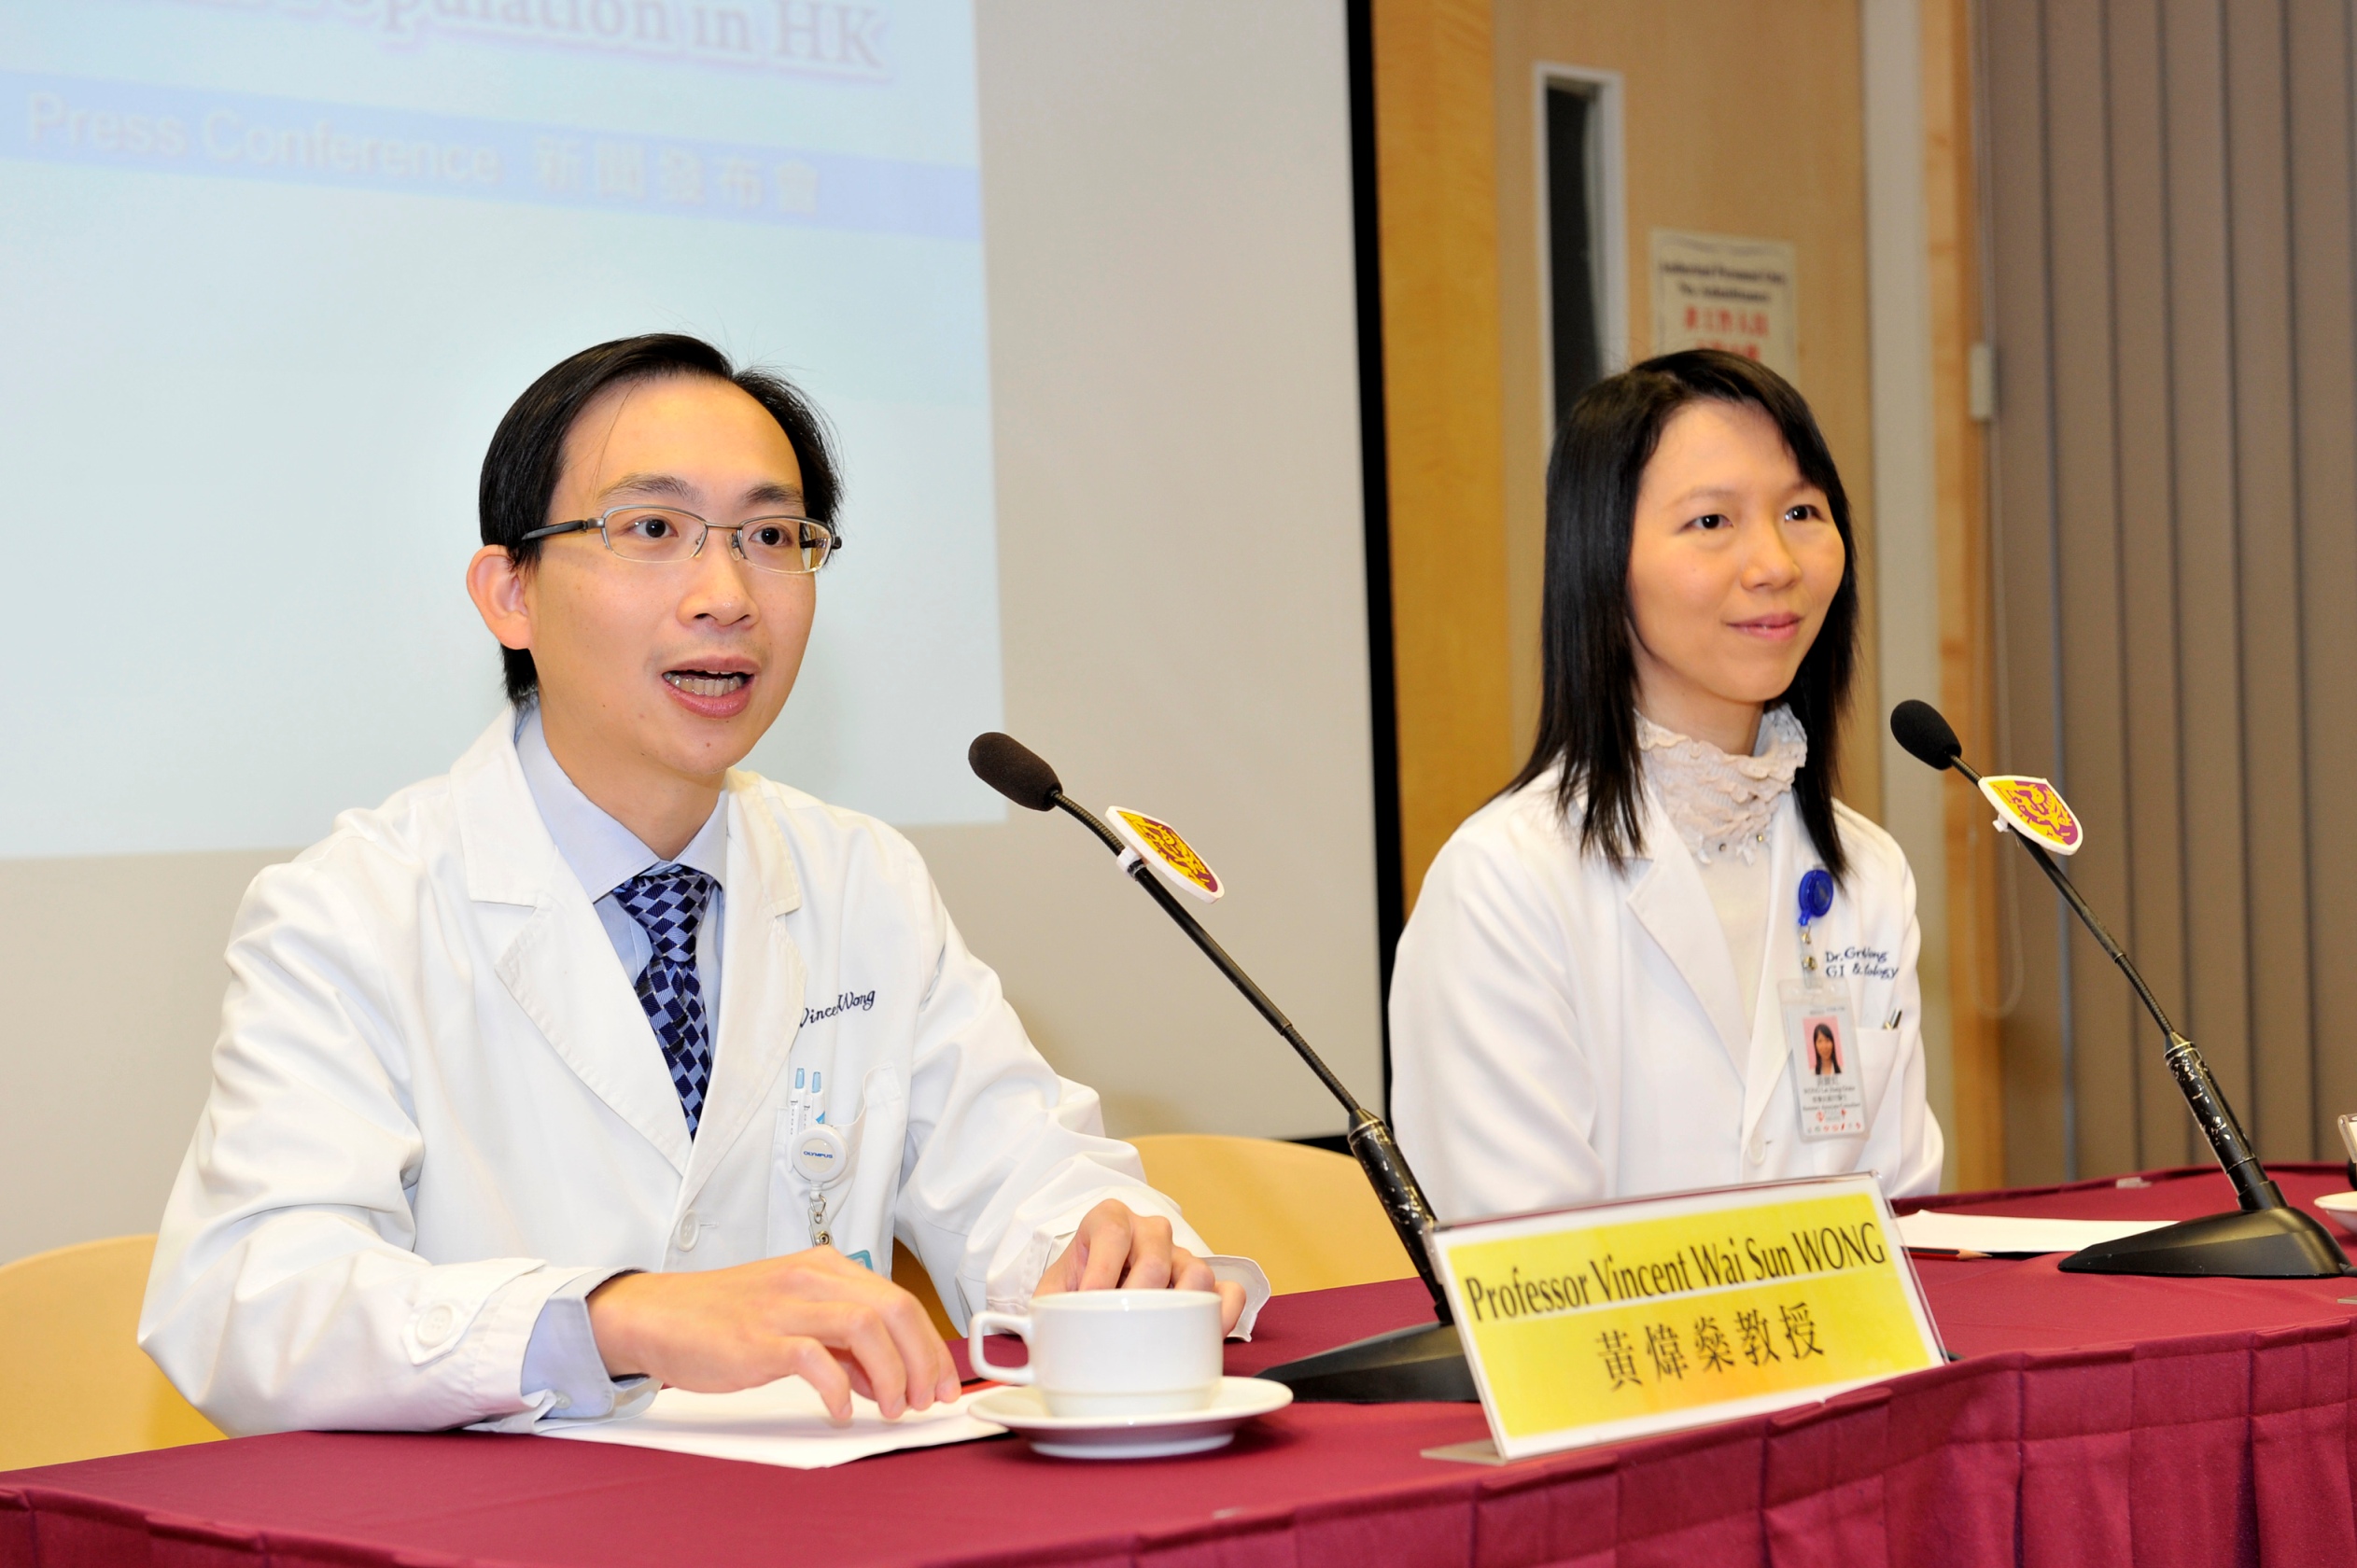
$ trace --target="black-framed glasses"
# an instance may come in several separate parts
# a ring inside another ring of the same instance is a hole
[[[736,556],[758,569],[793,575],[815,574],[842,545],[832,525],[807,518],[789,515],[756,517],[738,524],[713,524],[680,509],[629,504],[610,509],[598,517],[560,523],[530,530],[522,537],[526,541],[574,532],[597,530],[606,549],[625,560],[653,564],[677,563],[698,556],[711,530],[726,531]]]

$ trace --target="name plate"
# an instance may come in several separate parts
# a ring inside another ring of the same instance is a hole
[[[1431,1247],[1447,1285],[1498,1456],[1507,1459],[1623,1439],[1811,1403],[1853,1387],[1943,1363],[1944,1353],[1883,1193],[1870,1173],[1637,1199],[1438,1227]]]

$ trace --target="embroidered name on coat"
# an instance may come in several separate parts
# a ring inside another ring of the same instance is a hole
[[[832,1018],[849,1011],[870,1011],[876,1002],[877,992],[872,989],[863,992],[841,992],[832,1005],[817,1008],[806,1008],[801,1020],[804,1027]]]

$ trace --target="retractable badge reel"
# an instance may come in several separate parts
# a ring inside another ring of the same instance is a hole
[[[807,1187],[813,1245],[833,1245],[827,1221],[828,1191],[841,1182],[849,1170],[848,1142],[837,1129],[821,1121],[795,1135],[791,1144],[790,1164]]]
[[[1802,978],[1779,984],[1783,1019],[1792,1060],[1800,1108],[1801,1136],[1807,1143],[1859,1137],[1868,1131],[1865,1099],[1855,1054],[1856,1038],[1853,1011],[1846,990],[1827,979],[1815,946],[1813,924],[1830,912],[1834,895],[1833,880],[1823,868],[1811,868],[1800,881],[1797,903]]]

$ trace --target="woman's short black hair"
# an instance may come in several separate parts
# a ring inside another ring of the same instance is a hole
[[[1828,871],[1838,880],[1848,869],[1833,814],[1840,735],[1858,655],[1857,558],[1849,504],[1829,449],[1803,398],[1777,373],[1754,361],[1719,350],[1690,350],[1656,357],[1594,384],[1577,399],[1559,427],[1548,473],[1546,556],[1542,614],[1543,693],[1538,734],[1531,757],[1509,789],[1522,788],[1560,768],[1553,789],[1566,823],[1578,809],[1581,850],[1601,855],[1617,872],[1644,849],[1643,777],[1635,725],[1637,676],[1627,581],[1634,510],[1642,476],[1672,415],[1691,403],[1708,399],[1758,407],[1776,425],[1803,478],[1825,494],[1845,553],[1843,575],[1820,630],[1780,701],[1795,714],[1807,736],[1807,759],[1792,787],[1803,824]]]
[[[556,520],[548,515],[561,477],[565,439],[582,410],[602,391],[624,383],[673,376],[700,376],[728,382],[752,397],[775,418],[793,447],[800,467],[807,515],[833,525],[841,493],[829,427],[819,411],[791,382],[757,369],[737,370],[721,350],[700,340],[680,334],[652,333],[609,342],[575,354],[542,374],[511,406],[493,435],[480,475],[479,508],[482,541],[503,548],[519,567],[536,560],[541,541],[525,539],[526,533]],[[528,651],[503,649],[504,682],[509,701],[521,705],[537,693],[537,671]]]

